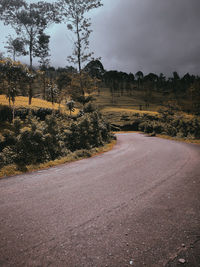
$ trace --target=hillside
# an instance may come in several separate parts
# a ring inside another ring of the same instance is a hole
[[[59,109],[64,112],[69,113],[69,112],[63,104],[59,105],[60,104],[54,103],[52,106],[52,103],[48,101],[38,98],[32,98],[32,102],[30,106],[28,103],[28,97],[20,96],[16,96],[15,101],[15,108],[23,107],[35,109],[33,108],[45,108],[58,110]],[[0,95],[0,105],[9,105],[9,102],[5,95]],[[76,114],[78,113],[78,109],[75,109],[74,113],[72,114]]]

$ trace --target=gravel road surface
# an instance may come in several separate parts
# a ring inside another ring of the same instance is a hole
[[[200,146],[172,141],[153,137],[147,137],[141,134],[131,133],[117,134],[118,141],[114,149],[106,153],[87,159],[45,170],[0,180],[0,266],[35,266],[39,267],[56,266],[78,267],[85,266],[99,267],[148,266],[169,266],[183,250],[189,250],[200,238]],[[177,257],[177,266],[186,266],[190,263],[178,263]],[[196,262],[198,267],[200,263]]]

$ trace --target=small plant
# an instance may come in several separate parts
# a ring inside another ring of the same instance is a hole
[[[71,117],[71,113],[75,111],[75,102],[72,100],[71,100],[67,102],[66,105],[70,112],[70,115]]]

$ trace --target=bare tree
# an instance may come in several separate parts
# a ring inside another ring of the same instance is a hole
[[[78,69],[80,80],[80,86],[81,94],[84,95],[84,92],[82,80],[82,65],[87,61],[91,60],[94,53],[89,51],[89,36],[92,31],[90,27],[91,25],[91,18],[85,17],[86,13],[93,9],[97,8],[102,6],[101,0],[59,0],[60,8],[62,16],[67,24],[67,28],[75,35],[74,48],[73,54],[67,58],[68,60],[73,63],[78,65]]]

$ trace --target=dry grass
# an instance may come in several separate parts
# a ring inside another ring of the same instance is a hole
[[[90,156],[94,156],[107,152],[113,148],[116,143],[116,140],[113,140],[111,143],[107,144],[102,147],[96,148],[94,148],[89,151],[88,152],[88,156],[78,156],[77,152],[72,153],[68,156],[63,158],[37,165],[31,165],[27,166],[23,169],[19,169],[16,165],[11,165],[3,167],[0,171],[0,178],[17,175],[21,174],[35,171],[44,169],[48,169],[48,168],[57,166],[63,164],[69,163],[72,162],[86,158]]]
[[[52,103],[45,100],[44,100],[37,98],[32,98],[32,102],[30,106],[28,103],[28,97],[18,96],[17,96],[15,100],[15,107],[21,107],[38,108],[45,108],[54,109],[58,110],[59,108],[59,104],[55,103],[53,106]],[[5,95],[0,95],[0,104],[3,105],[9,105],[9,102]],[[70,112],[66,110],[65,106],[61,104],[60,107],[60,108],[63,112],[67,112],[68,115],[69,113]],[[77,109],[76,108],[74,113],[73,111],[73,114],[77,114],[79,110]]]
[[[106,107],[100,110],[103,112],[117,112],[115,113],[122,112],[135,114],[136,113],[141,114],[145,114],[156,115],[159,113],[155,111],[154,111],[136,110],[138,109],[125,108],[111,107]]]

